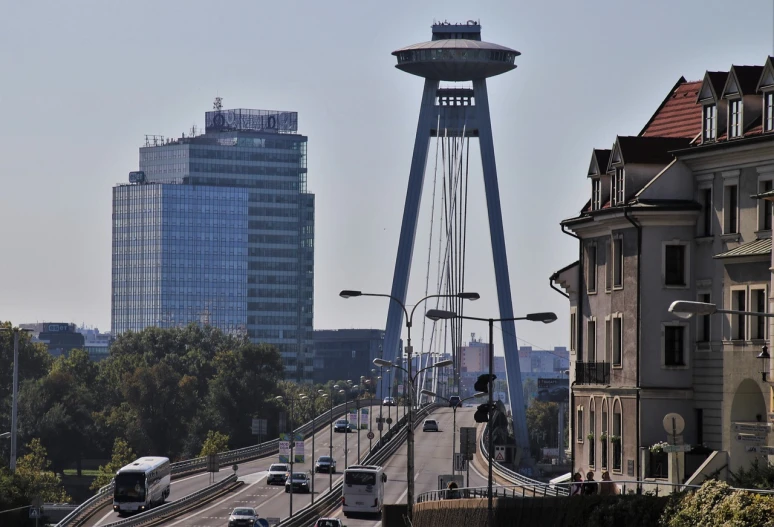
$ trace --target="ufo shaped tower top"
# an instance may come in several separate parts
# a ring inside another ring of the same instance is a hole
[[[468,81],[482,79],[498,75],[516,68],[514,63],[516,56],[521,55],[518,51],[496,44],[481,41],[481,27],[478,22],[469,21],[465,24],[436,23],[432,27],[432,40],[402,48],[393,52],[398,61],[396,67],[405,72],[432,80],[447,81]]]

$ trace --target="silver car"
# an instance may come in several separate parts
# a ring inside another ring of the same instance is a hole
[[[240,507],[234,509],[229,517],[228,522],[228,527],[254,527],[259,517],[254,508]]]
[[[432,419],[428,419],[424,421],[423,426],[423,432],[429,432],[427,431],[438,432],[439,430],[438,425],[436,420]]]

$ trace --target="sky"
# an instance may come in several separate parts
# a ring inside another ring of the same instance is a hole
[[[489,1],[485,2],[394,0],[390,2],[294,0],[117,2],[71,0],[67,2],[5,2],[0,23],[0,224],[5,239],[0,248],[0,320],[73,322],[110,330],[112,188],[138,167],[138,149],[147,133],[178,137],[195,125],[200,128],[215,96],[223,97],[224,107],[298,111],[300,132],[308,136],[308,190],[316,195],[315,277],[315,329],[385,328],[387,300],[374,298],[340,299],[342,288],[388,294],[391,286],[423,80],[395,69],[393,50],[429,39],[433,20],[481,21],[483,40],[520,50],[516,70],[489,80],[488,85],[514,312],[555,311],[559,318],[551,325],[523,323],[517,326],[519,344],[545,348],[568,345],[569,301],[548,287],[550,274],[577,260],[577,242],[560,231],[559,221],[576,215],[591,194],[586,175],[593,148],[610,148],[617,135],[637,135],[680,76],[699,81],[706,70],[728,70],[732,64],[762,64],[772,50],[774,19],[771,0],[746,0],[742,6],[716,0]],[[466,307],[467,316],[499,317],[480,164],[471,162],[466,287],[482,297]],[[418,231],[407,304],[424,297],[429,199],[423,198],[423,225]],[[486,338],[486,323],[466,323],[462,334]],[[433,175],[433,154],[428,161],[426,185]]]

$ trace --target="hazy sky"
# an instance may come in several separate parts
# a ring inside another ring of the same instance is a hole
[[[146,133],[176,137],[202,122],[216,95],[224,97],[224,106],[299,111],[299,130],[308,137],[308,187],[316,196],[316,232],[315,329],[384,327],[388,305],[381,299],[340,299],[337,292],[346,288],[385,293],[390,291],[423,80],[396,70],[392,50],[429,39],[432,20],[481,20],[484,39],[520,50],[516,70],[488,81],[515,314],[553,309],[560,317],[553,325],[517,325],[520,344],[551,347],[568,343],[568,302],[548,286],[549,275],[577,259],[577,243],[560,232],[559,220],[575,215],[591,193],[585,176],[593,147],[609,148],[617,135],[636,135],[680,76],[700,80],[707,69],[726,70],[733,64],[762,64],[772,49],[772,1],[750,0],[738,4],[715,0],[488,1],[484,2],[394,0],[390,2],[352,1],[82,1],[4,2],[0,21],[0,226],[5,236],[0,249],[0,320],[83,322],[109,331],[111,281],[111,188],[138,167],[138,149]],[[467,314],[481,317],[498,316],[480,164],[471,167],[467,289],[481,293],[483,299],[468,306]],[[408,301],[418,300],[424,292],[427,237],[419,231]],[[486,334],[486,324],[468,324],[463,333]],[[426,185],[434,170],[430,155]]]

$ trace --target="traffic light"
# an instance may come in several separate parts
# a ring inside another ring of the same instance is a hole
[[[475,392],[479,392],[488,393],[489,389],[489,374],[480,375],[474,385]],[[491,376],[493,382],[497,377],[493,373]]]
[[[489,404],[487,403],[485,404],[479,405],[474,415],[475,422],[480,423],[489,422]]]

